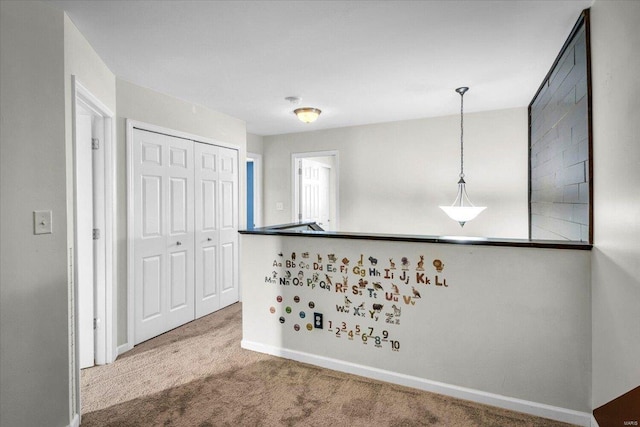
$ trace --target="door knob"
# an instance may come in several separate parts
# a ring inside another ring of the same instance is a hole
[[[213,238],[209,237],[208,236],[207,241],[212,241],[212,239]]]
[[[176,244],[178,246],[182,245],[183,244],[179,241],[177,241]]]

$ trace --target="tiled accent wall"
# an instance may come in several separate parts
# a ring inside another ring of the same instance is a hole
[[[589,241],[590,214],[589,147],[587,49],[585,25],[582,25],[566,47],[529,108],[530,120],[530,215],[531,239],[541,239]]]

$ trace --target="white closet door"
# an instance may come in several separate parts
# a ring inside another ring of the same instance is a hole
[[[219,211],[220,281],[220,304],[222,308],[239,301],[239,280],[238,275],[239,263],[238,259],[239,253],[238,244],[239,240],[238,233],[238,151],[230,149],[219,147]]]
[[[219,234],[219,154],[217,146],[201,143],[195,143],[194,151],[195,155],[195,266],[195,314],[196,318],[212,313],[220,308],[220,278],[219,259],[220,255]]]
[[[135,129],[134,134],[133,162],[134,184],[134,244],[135,344],[139,343],[194,319],[194,221],[193,208],[194,204],[193,181],[193,141]]]

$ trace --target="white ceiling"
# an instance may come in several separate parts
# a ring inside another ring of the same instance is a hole
[[[140,1],[72,1],[53,1],[64,10],[113,72],[120,78],[212,109],[246,121],[248,133],[269,135],[453,114],[459,112],[459,96],[453,90],[460,86],[469,86],[470,90],[465,97],[465,112],[527,106],[583,9],[591,6],[592,0],[552,1]],[[291,112],[294,107],[283,99],[288,96],[302,96],[301,106],[313,106],[322,109],[321,117],[313,124],[300,123]]]

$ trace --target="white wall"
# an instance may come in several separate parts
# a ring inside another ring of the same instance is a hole
[[[244,165],[246,160],[246,131],[245,122],[215,111],[177,99],[133,84],[117,78],[116,83],[117,109],[117,132],[118,144],[116,156],[117,167],[118,221],[118,304],[118,344],[124,344],[127,340],[127,258],[126,235],[127,230],[126,173],[126,119],[131,119],[239,146],[239,165]],[[239,201],[246,199],[246,168],[240,166],[239,193]],[[245,204],[240,202],[240,227],[244,228],[246,220]]]
[[[312,355],[311,363],[320,363],[322,358],[336,359],[357,368],[363,366],[409,376],[586,413],[591,409],[590,383],[591,343],[590,251],[355,240],[330,238],[242,235],[243,341],[243,345],[256,349],[283,349]],[[357,323],[363,331],[372,326],[378,336],[387,329],[390,339],[401,341],[400,352],[392,351],[388,342],[375,349],[372,340],[363,346],[360,335],[350,341],[347,334]],[[354,268],[362,255],[368,289],[377,280],[385,289],[376,298],[351,292],[360,278]],[[391,291],[391,283],[398,285],[401,295],[412,296],[412,285],[422,294],[414,304],[387,301],[385,294]],[[306,330],[314,312],[324,313],[325,329]],[[419,255],[425,255],[424,274],[432,281],[429,285],[416,282]],[[392,312],[392,303],[401,308],[400,325],[387,325],[385,313]],[[286,276],[286,270],[292,273],[291,285],[268,283],[265,278]],[[335,324],[347,323],[340,339],[328,331],[329,319]],[[390,267],[389,258],[394,258],[397,269],[393,280],[384,279],[385,269]],[[373,303],[384,304],[379,320],[372,320],[369,313]],[[404,255],[409,260],[407,284],[401,278],[401,259]],[[350,298],[352,310],[347,314],[337,312],[336,305],[345,305],[345,297]],[[346,276],[350,287],[346,294],[336,292],[336,283],[343,283]],[[381,276],[373,276],[369,256],[376,259]],[[355,316],[353,307],[365,303],[366,316]],[[304,265],[316,263],[318,253],[323,258],[321,271]],[[325,275],[330,275],[333,285],[330,290],[321,289],[320,282],[327,282]],[[335,273],[328,268],[330,252],[336,255]],[[433,265],[434,258],[444,262],[444,271],[436,272]],[[306,284],[316,271],[320,279],[313,288]],[[340,272],[343,256],[350,260],[348,270]],[[295,267],[287,268],[292,252],[296,253]],[[302,286],[296,286],[292,279],[303,275]],[[447,287],[434,285],[436,274],[440,283],[445,282]],[[297,333],[293,327],[296,322],[303,327]],[[285,306],[293,307],[291,315],[286,313]],[[283,296],[283,303],[277,303],[277,295]],[[316,303],[313,309],[308,308],[308,301]],[[309,252],[309,258],[302,258],[302,252]],[[285,323],[280,325],[279,316],[285,317]],[[307,312],[303,320],[299,315],[300,311]],[[301,299],[298,304],[294,299],[297,294]]]
[[[258,154],[263,154],[264,148],[263,136],[247,133],[247,152]]]
[[[455,198],[460,167],[460,119],[459,115],[264,137],[265,183],[265,225],[291,222],[291,153],[335,150],[339,151],[340,230],[379,233],[438,235],[456,235],[521,238],[528,237],[527,180],[527,108],[520,108],[481,113],[465,114],[465,171],[468,192],[473,204],[488,206],[487,210],[462,229],[439,209],[438,205],[450,205]],[[284,211],[275,211],[276,202],[284,202]]]
[[[67,214],[67,187],[65,139],[64,13],[45,3],[1,1],[0,9],[0,263],[0,426],[64,426],[70,423],[69,389]],[[53,234],[33,235],[33,210],[52,210]]]
[[[67,165],[67,223],[68,247],[73,248],[75,243],[74,232],[74,164],[73,117],[72,76],[115,114],[116,108],[116,97],[115,76],[97,54],[67,15],[64,14],[64,58],[65,74],[64,81],[66,157]],[[117,340],[117,327],[113,324],[112,335],[108,339],[115,344]],[[114,302],[117,298],[115,283],[110,296]],[[112,277],[117,277],[117,265],[113,266]],[[116,310],[114,304],[111,319],[116,320]],[[75,404],[79,413],[79,404],[76,400]],[[79,379],[77,379],[77,387],[79,390]]]
[[[640,309],[640,199],[639,195],[640,181],[640,88],[637,81],[640,74],[640,32],[637,27],[640,20],[640,2],[598,0],[592,8],[591,17],[594,162],[594,245],[592,265],[593,320],[593,409],[600,406],[640,385]]]

